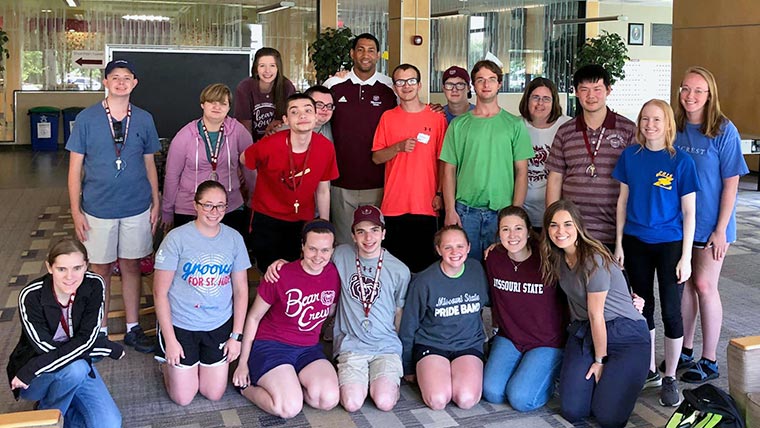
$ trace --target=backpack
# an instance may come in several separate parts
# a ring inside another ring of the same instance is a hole
[[[697,388],[683,391],[684,400],[666,424],[666,428],[745,428],[744,420],[732,397],[722,390],[710,384],[705,384]]]

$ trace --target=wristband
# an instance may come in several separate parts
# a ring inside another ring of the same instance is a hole
[[[601,358],[595,357],[595,363],[602,365],[604,365],[606,364],[608,360],[608,356],[606,354],[605,356]]]
[[[239,342],[242,342],[243,336],[241,333],[234,333],[234,332],[230,334],[229,338],[233,339]]]

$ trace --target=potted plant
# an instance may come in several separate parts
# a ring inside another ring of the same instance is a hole
[[[342,27],[337,29],[331,28],[327,28],[319,34],[317,40],[312,43],[309,48],[310,53],[310,57],[316,71],[317,82],[321,84],[336,72],[342,69],[350,69],[353,65],[350,55],[351,42],[353,35],[349,27]]]
[[[624,66],[626,62],[630,60],[627,47],[619,34],[615,33],[610,33],[603,30],[599,36],[587,39],[584,44],[578,51],[576,59],[575,69],[591,64],[597,64],[603,66],[610,75],[611,85],[617,81],[625,78]]]

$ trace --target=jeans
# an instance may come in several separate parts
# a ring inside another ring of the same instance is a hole
[[[483,397],[488,401],[494,403],[503,403],[507,400],[514,409],[522,412],[534,410],[543,406],[551,397],[554,387],[554,382],[558,375],[562,359],[563,350],[558,348],[544,347],[538,347],[522,353],[516,349],[512,341],[502,336],[496,335],[492,341],[490,354],[484,369]]]
[[[80,359],[55,372],[42,374],[31,381],[28,388],[19,392],[22,399],[33,401],[39,401],[39,409],[59,409],[64,416],[64,425],[68,428],[116,428],[121,427],[122,421],[121,414],[102,379],[94,366],[85,361]],[[91,370],[95,377],[90,377]]]
[[[468,257],[480,261],[486,248],[495,242],[498,227],[497,216],[497,212],[487,208],[475,208],[456,202],[456,211],[460,218],[461,224],[471,243],[471,248]]]

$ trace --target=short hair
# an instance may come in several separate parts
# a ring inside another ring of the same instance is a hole
[[[200,95],[200,103],[211,102],[224,102],[226,97],[226,101],[230,104],[232,103],[232,94],[230,89],[227,85],[220,83],[216,83],[207,86],[203,89]]]
[[[313,98],[312,98],[308,95],[304,93],[295,93],[287,97],[285,105],[286,106],[286,110],[285,114],[287,114],[287,110],[290,106],[290,103],[294,101],[301,100],[309,100],[315,110],[316,108],[316,104]]]
[[[434,246],[437,247],[441,244],[443,234],[450,231],[457,231],[461,232],[464,236],[468,245],[470,244],[470,240],[467,234],[464,229],[460,226],[456,224],[448,225],[443,227],[436,232],[434,236]]]
[[[610,74],[605,68],[600,65],[594,64],[590,64],[581,67],[573,74],[573,87],[577,89],[580,84],[589,82],[594,83],[600,80],[603,80],[605,87],[609,88],[611,84]]]
[[[671,157],[676,155],[675,154],[674,142],[676,137],[676,127],[673,110],[667,102],[659,99],[653,99],[646,102],[642,107],[638,115],[636,122],[637,129],[636,134],[636,139],[643,150],[646,144],[646,139],[642,133],[641,128],[641,122],[643,110],[648,106],[651,105],[655,106],[661,109],[663,113],[663,125],[665,128],[665,146]]]
[[[302,229],[301,240],[301,244],[305,245],[307,238],[308,233],[331,234],[333,237],[333,247],[335,247],[336,243],[334,239],[336,232],[334,225],[327,220],[320,218],[316,218],[306,223],[305,223]]]
[[[194,202],[199,202],[203,196],[208,190],[215,189],[222,191],[225,195],[225,199],[227,199],[227,192],[225,188],[222,184],[215,180],[207,180],[198,185],[194,197]]]
[[[315,85],[310,87],[303,93],[306,95],[312,98],[313,100],[313,94],[315,93],[319,93],[327,95],[330,95],[333,99],[335,98],[333,92],[328,88],[322,85]]]
[[[554,123],[558,118],[562,116],[562,108],[559,102],[559,94],[556,85],[549,79],[542,77],[536,77],[529,83],[524,92],[519,105],[519,111],[522,117],[529,121],[532,121],[528,108],[529,100],[533,91],[540,87],[545,87],[550,90],[552,98],[552,109],[548,118],[548,123]]]
[[[497,79],[499,83],[502,83],[503,77],[503,73],[501,69],[495,62],[488,60],[481,60],[476,63],[473,67],[471,74],[471,80],[474,84],[476,73],[480,71],[483,67],[491,71],[497,75]]]
[[[391,74],[391,78],[393,79],[395,75],[396,71],[403,70],[403,71],[410,70],[414,70],[417,76],[418,84],[420,80],[421,82],[421,74],[419,69],[415,66],[406,62],[395,67],[392,73]]]
[[[706,103],[703,110],[703,120],[700,126],[700,132],[709,138],[716,138],[722,131],[721,127],[727,119],[721,110],[719,102],[718,89],[716,80],[713,74],[705,68],[700,66],[692,66],[685,71],[684,77],[689,74],[696,74],[702,77],[707,83],[708,95]],[[675,119],[678,131],[684,132],[687,121],[686,113],[680,101],[680,95],[678,96],[679,101],[675,109]]]
[[[84,261],[88,263],[88,254],[85,246],[79,241],[71,237],[66,237],[59,240],[52,245],[48,253],[46,261],[47,261],[48,265],[52,266],[58,256],[78,253],[82,254]]]
[[[353,50],[356,49],[357,44],[360,39],[365,39],[373,41],[376,46],[377,51],[379,52],[380,48],[380,44],[378,39],[373,35],[369,33],[362,33],[355,37],[352,41],[351,49]]]

